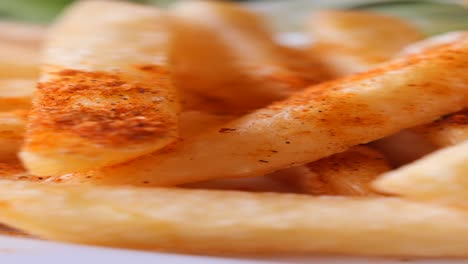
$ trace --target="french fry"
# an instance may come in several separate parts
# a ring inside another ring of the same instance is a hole
[[[374,66],[379,63],[386,61],[392,58],[406,46],[423,38],[423,33],[405,21],[398,18],[364,11],[334,10],[321,11],[313,15],[309,20],[307,25],[312,37],[318,45],[313,48],[314,53],[339,76],[345,75],[366,70]],[[381,41],[384,36],[385,41]]]
[[[0,149],[0,160],[5,160],[16,159],[16,155],[18,152],[23,141],[24,133],[26,122],[27,111],[17,110],[19,111],[4,112],[0,112],[0,145],[2,146]],[[229,115],[219,115],[195,111],[190,111],[186,112],[182,112],[180,116],[179,126],[180,128],[180,138],[184,140],[193,136],[199,134],[208,129],[227,122],[235,118],[235,116]]]
[[[162,188],[109,187],[61,185],[20,182],[2,181],[0,185],[0,220],[6,224],[44,239],[97,245],[177,252],[220,254],[250,253],[254,254],[313,253],[381,256],[442,257],[468,257],[468,213],[463,210],[435,205],[408,201],[395,198],[363,198],[313,197],[304,195],[223,191],[211,191]]]
[[[425,138],[419,133],[414,132],[412,129],[407,129],[370,143],[372,147],[383,153],[393,167],[398,167],[414,161],[438,149],[439,148]]]
[[[0,162],[5,161],[13,161],[18,159],[17,154],[23,141],[25,126],[27,115],[27,111],[14,111],[10,112],[4,112],[0,113]]]
[[[435,146],[442,147],[448,146],[460,143],[468,139],[468,109],[463,112],[458,113],[444,117],[432,123],[425,125],[420,126],[412,129],[412,131],[420,135]]]
[[[276,100],[282,99],[296,90],[303,88],[312,83],[324,80],[326,76],[322,76],[323,68],[312,63],[308,65],[306,76],[303,69],[297,69],[288,56],[289,52],[275,44],[272,33],[266,26],[262,18],[237,4],[220,1],[187,1],[174,5],[171,11],[174,21],[172,28],[173,39],[171,57],[174,67],[174,77],[183,94],[187,92],[202,95],[217,103],[226,111],[233,112],[244,112],[264,106]],[[314,60],[302,55],[299,61]]]
[[[0,111],[7,111],[19,109],[29,109],[31,105],[32,98],[36,89],[36,80],[32,79],[0,79]]]
[[[217,128],[208,131],[178,145],[123,164],[109,167],[87,173],[68,175],[65,180],[75,182],[88,181],[110,184],[173,185],[219,178],[255,177],[286,168],[311,162],[345,150],[352,146],[369,142],[392,134],[403,129],[430,122],[444,114],[458,111],[468,105],[468,78],[465,73],[468,69],[468,40],[466,39],[427,53],[414,55],[388,63],[368,72],[311,87],[284,101],[276,103]]]
[[[426,200],[437,201],[463,206],[467,206],[468,190],[468,141],[439,150],[415,162],[389,172],[383,175],[375,181],[374,185],[378,190],[389,193],[396,194],[408,197]]]
[[[423,125],[416,128],[411,129],[411,132],[417,134],[432,144],[438,147],[444,147],[459,143],[468,140],[468,109],[465,109],[464,111],[447,116],[442,117],[438,120],[432,123]],[[430,51],[430,50],[439,48],[445,45],[450,45],[452,42],[468,38],[468,31],[458,31],[456,32],[451,32],[435,36],[413,44],[405,48],[399,56],[404,56],[410,54],[415,54]]]
[[[46,28],[42,26],[34,24],[28,24],[20,23],[9,21],[0,21],[0,42],[6,41],[20,45],[25,45],[37,48],[39,48],[46,32]]]
[[[370,183],[379,175],[391,169],[384,156],[378,152],[368,147],[362,146],[356,146],[344,152],[336,154],[308,164],[302,169],[302,173],[291,174],[286,171],[281,171],[273,173],[272,177],[291,186],[296,188],[302,192],[317,195],[333,195],[356,196],[368,196],[378,194],[371,188]]]
[[[166,19],[158,10],[147,7],[120,2],[94,1],[84,1],[73,5],[52,28],[46,42],[43,72],[30,116],[25,143],[20,155],[27,168],[35,175],[56,175],[77,171],[84,171],[102,166],[116,164],[156,150],[163,147],[177,138],[177,116],[178,106],[167,63],[168,47]]]
[[[40,62],[39,50],[37,47],[33,47],[28,45],[23,45],[13,42],[8,41],[0,40],[0,78],[27,79],[36,79],[39,75],[39,60]]]

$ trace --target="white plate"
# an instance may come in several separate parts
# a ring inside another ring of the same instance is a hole
[[[75,264],[92,263],[129,264],[152,263],[183,264],[181,263],[200,264],[244,264],[251,263],[255,264],[286,263],[334,264],[400,264],[404,263],[419,264],[443,264],[441,263],[457,264],[468,263],[468,260],[437,260],[381,259],[345,258],[321,257],[299,258],[289,258],[285,257],[272,259],[263,258],[232,258],[210,257],[193,256],[189,255],[167,254],[139,251],[106,248],[76,245],[66,244],[30,239],[2,236],[0,234],[0,263],[17,264],[45,263],[50,264]]]

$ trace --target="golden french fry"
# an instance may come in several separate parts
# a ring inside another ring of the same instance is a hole
[[[7,111],[19,109],[29,109],[31,105],[32,98],[36,89],[36,80],[32,79],[0,79],[0,111]]]
[[[311,50],[336,74],[340,76],[369,69],[379,63],[389,60],[404,47],[423,38],[423,33],[405,21],[398,18],[364,11],[336,10],[331,10],[327,11],[320,11],[310,18],[308,24],[308,28],[313,38],[318,45]],[[382,39],[383,35],[385,38],[384,42]]]
[[[397,167],[414,161],[438,149],[436,146],[430,142],[419,133],[414,132],[412,129],[407,129],[378,140],[371,143],[371,146],[383,153],[393,167]]]
[[[356,146],[344,152],[336,154],[331,156],[306,165],[301,169],[302,173],[288,173],[288,171],[280,171],[272,174],[272,177],[298,189],[302,192],[318,195],[334,195],[357,196],[363,196],[376,195],[375,191],[371,189],[370,183],[379,175],[391,169],[384,156],[378,152],[368,147],[362,146]],[[295,171],[300,170],[295,167]]]
[[[73,5],[52,28],[45,46],[44,69],[30,116],[24,147],[20,155],[27,168],[35,175],[55,175],[77,171],[82,171],[125,161],[161,148],[177,138],[177,116],[178,106],[167,63],[168,47],[166,20],[160,11],[147,7],[122,2],[92,1],[84,1]]]
[[[70,181],[92,181],[107,184],[125,184],[173,185],[220,178],[254,177],[289,167],[314,161],[345,150],[352,146],[369,142],[394,133],[402,129],[430,122],[444,114],[458,111],[468,105],[468,77],[465,73],[468,69],[468,40],[463,40],[429,53],[419,54],[396,60],[368,72],[311,87],[284,101],[276,103],[229,123],[201,134],[174,147],[139,158],[127,163],[105,168],[88,173],[69,175],[66,179]]]
[[[221,106],[220,109],[231,112],[243,112],[264,106],[273,101],[281,99],[295,91],[313,83],[324,80],[327,76],[322,76],[323,68],[313,63],[312,57],[301,56],[300,62],[310,61],[305,75],[303,69],[298,69],[292,59],[288,58],[289,52],[275,44],[272,34],[258,15],[236,4],[220,1],[187,1],[174,5],[171,11],[173,17],[171,58],[174,66],[174,77],[182,93],[200,94]]]
[[[468,190],[468,141],[439,150],[415,162],[389,172],[383,175],[375,181],[374,185],[378,190],[407,197],[428,200],[435,200],[463,206],[467,206]]]
[[[0,78],[27,79],[36,79],[39,75],[39,64],[40,58],[39,54],[39,49],[36,47],[25,45],[18,44],[18,43],[0,40]]]
[[[393,198],[364,198],[312,197],[307,195],[191,190],[164,188],[109,187],[61,185],[21,182],[1,181],[0,186],[0,221],[13,227],[45,239],[108,246],[168,251],[217,254],[246,253],[258,254],[265,253],[314,253],[360,255],[430,257],[468,257],[468,212],[459,209],[409,201]]]
[[[23,141],[25,126],[27,115],[27,111],[13,111],[11,112],[4,112],[0,113],[0,161],[12,161],[18,159],[17,154]]]
[[[432,123],[420,126],[412,129],[412,131],[418,134],[434,145],[439,147],[443,147],[452,145],[460,143],[468,139],[468,109],[463,112],[458,113],[444,117]]]
[[[427,124],[411,129],[411,133],[414,133],[423,138],[435,146],[440,147],[444,147],[459,143],[468,140],[468,111],[466,108],[464,111],[450,115],[442,117],[434,122],[429,124]],[[399,56],[404,56],[409,54],[413,54],[430,51],[430,50],[439,48],[445,45],[450,45],[452,42],[468,38],[468,31],[458,31],[456,32],[451,32],[435,36],[413,44],[405,48]]]

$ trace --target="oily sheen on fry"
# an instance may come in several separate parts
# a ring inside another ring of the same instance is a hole
[[[112,184],[172,185],[218,178],[247,177],[262,175],[281,169],[314,161],[345,150],[354,145],[365,143],[390,135],[402,129],[430,122],[445,114],[458,111],[468,105],[468,42],[466,38],[428,52],[412,55],[390,62],[368,72],[313,86],[284,101],[276,103],[179,144],[170,149],[145,156],[130,162],[84,174],[67,175],[66,179],[70,181],[89,181]]]
[[[28,182],[12,182],[2,181],[0,185],[0,221],[13,227],[45,239],[107,246],[182,252],[222,254],[241,253],[263,254],[304,253],[323,253],[355,255],[464,257],[468,256],[468,215],[466,211],[429,204],[419,203],[392,198],[369,198],[315,197],[304,195],[223,191],[189,190],[165,188],[111,187],[36,184]]]
[[[44,65],[41,79],[29,118],[25,144],[20,155],[28,169],[36,175],[58,175],[69,172],[82,171],[122,162],[159,149],[177,138],[177,116],[178,106],[167,63],[167,47],[166,20],[160,11],[147,7],[120,2],[106,1],[83,1],[71,6],[52,28],[45,45]]]

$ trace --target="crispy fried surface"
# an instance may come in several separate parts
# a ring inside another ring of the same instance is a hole
[[[454,42],[450,46],[396,60],[368,72],[311,87],[283,101],[276,103],[230,123],[223,125],[224,130],[215,129],[169,149],[140,158],[131,162],[103,169],[86,175],[98,182],[109,184],[119,184],[123,183],[165,185],[185,183],[218,178],[247,177],[262,175],[283,168],[307,163],[343,151],[352,146],[373,141],[406,128],[430,122],[442,115],[460,110],[468,104],[468,80],[465,73],[468,66],[468,40]],[[67,179],[81,181],[83,175],[75,175]],[[130,179],[126,175],[134,175]]]
[[[165,120],[166,112],[154,111],[158,104],[157,100],[160,95],[155,87],[168,86],[170,81],[167,73],[161,70],[151,83],[129,81],[121,74],[101,72],[89,72],[73,70],[63,70],[56,73],[57,79],[48,82],[40,83],[38,87],[40,95],[34,111],[32,111],[33,118],[29,130],[29,134],[40,134],[45,133],[47,137],[51,129],[55,133],[63,133],[82,138],[104,146],[124,146],[128,144],[141,143],[165,135],[177,127],[173,120]],[[45,144],[43,140],[35,140],[27,146],[31,149],[47,147],[51,144]],[[167,98],[167,100],[175,100],[175,98]],[[143,66],[139,68],[148,71]],[[149,101],[148,98],[155,98]]]
[[[21,158],[29,170],[36,175],[57,175],[77,171],[84,171],[129,160],[156,150],[177,139],[177,126],[178,100],[167,61],[168,49],[167,21],[162,13],[152,8],[121,2],[85,1],[71,6],[52,28],[46,42],[41,81],[34,101]],[[84,15],[90,19],[83,20]],[[116,10],[109,13],[109,9]]]
[[[313,197],[304,195],[192,190],[170,188],[100,187],[89,185],[77,186],[36,184],[25,182],[0,182],[0,221],[46,239],[88,244],[164,251],[218,254],[243,253],[258,254],[282,254],[286,253],[307,254],[333,254],[385,256],[444,256],[457,257],[468,256],[468,227],[466,211],[424,203],[419,203],[393,198],[361,198]]]

